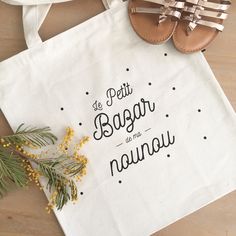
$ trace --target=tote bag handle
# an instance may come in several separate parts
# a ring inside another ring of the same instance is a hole
[[[23,7],[22,16],[24,32],[25,40],[28,48],[30,48],[42,43],[42,40],[38,32],[48,13],[52,4],[54,3],[58,3],[71,1],[73,0],[1,0],[4,2],[13,5],[22,5]],[[118,4],[124,1],[122,0],[102,0],[103,3],[106,9],[108,9],[114,7]]]
[[[125,0],[102,0],[103,3],[106,9],[108,9],[114,7],[118,4],[124,1],[127,1]]]

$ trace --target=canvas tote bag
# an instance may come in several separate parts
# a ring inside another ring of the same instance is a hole
[[[58,137],[62,138],[66,126],[72,126],[79,136],[88,135],[91,139],[82,151],[89,158],[88,173],[78,187],[83,194],[75,205],[69,204],[61,211],[54,211],[64,231],[66,236],[140,236],[149,235],[236,189],[236,118],[233,110],[202,54],[183,55],[175,50],[171,42],[158,46],[147,44],[134,33],[130,25],[127,12],[127,2],[112,1],[107,4],[110,9],[71,29],[43,43],[36,32],[50,7],[50,1],[40,6],[24,6],[24,16],[25,36],[29,48],[15,56],[0,63],[0,106],[14,131],[21,122],[36,126],[50,126]]]

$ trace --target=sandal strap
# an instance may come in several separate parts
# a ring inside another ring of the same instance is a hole
[[[183,9],[185,5],[185,2],[178,1],[172,0],[142,0],[145,2],[155,3],[161,5],[162,5],[167,8],[168,7],[174,8]]]
[[[145,2],[153,3],[161,5],[161,6],[155,8],[149,7],[134,7],[130,9],[131,11],[131,13],[138,13],[155,14],[159,15],[159,17],[158,24],[164,21],[165,21],[168,16],[174,17],[178,19],[180,19],[181,15],[181,13],[179,10],[184,8],[185,3],[173,0],[142,0]]]
[[[162,8],[149,8],[141,7],[137,7],[132,9],[132,13],[139,13],[156,14],[170,16],[175,17],[179,19],[180,19],[181,15],[181,12],[179,11],[173,10],[169,8],[166,9]]]
[[[231,1],[229,0],[222,1],[225,3],[218,3],[210,2],[207,0],[186,0],[186,3],[191,3],[189,4],[197,5],[203,7],[212,9],[217,10],[224,11],[228,10],[231,4]]]
[[[204,20],[200,20],[196,22],[198,23],[197,24],[213,28],[217,29],[217,30],[222,32],[224,28],[224,26],[218,23],[214,22],[212,22]]]
[[[228,14],[223,12],[211,11],[207,10],[197,9],[194,7],[190,7],[186,6],[183,10],[185,12],[192,13],[194,16],[194,14],[198,16],[204,16],[213,18],[222,19],[226,19],[228,16]]]
[[[184,16],[183,19],[191,22],[189,23],[188,28],[187,30],[192,31],[193,31],[197,25],[208,26],[206,27],[214,28],[222,32],[224,28],[224,26],[223,25],[218,23],[205,20],[200,19],[198,20],[193,20],[193,16]]]

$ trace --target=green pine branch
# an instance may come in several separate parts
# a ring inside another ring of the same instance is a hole
[[[25,153],[24,146],[40,148],[47,145],[54,144],[57,139],[51,132],[50,127],[39,128],[24,127],[24,124],[21,124],[14,134],[6,136],[0,137],[0,198],[9,191],[9,183],[12,182],[17,186],[22,187],[27,185],[29,179],[33,179],[37,185],[39,184],[38,179],[40,175],[47,179],[47,188],[51,194],[52,198],[49,203],[48,210],[49,211],[55,206],[60,211],[67,202],[77,200],[77,187],[75,183],[76,178],[78,180],[85,174],[87,161],[86,157],[70,155],[59,152],[58,157],[48,158],[47,152],[43,153],[37,159],[31,157],[27,151]],[[29,160],[36,164],[35,170],[32,169]],[[22,158],[24,159],[26,164],[22,164]],[[32,178],[28,176],[35,176]]]
[[[9,188],[9,182],[11,182],[15,184],[15,185],[19,187],[23,187],[27,185],[27,181],[28,181],[26,172],[19,157],[11,152],[6,151],[3,147],[0,147],[0,197],[2,197],[8,192]]]
[[[83,169],[87,166],[83,163],[77,162],[71,159],[65,155],[59,156],[61,157],[50,159],[44,159],[36,160],[38,165],[38,170],[43,176],[47,178],[47,188],[50,192],[55,191],[57,192],[54,202],[55,205],[58,210],[61,210],[66,203],[70,200],[77,200],[77,188],[75,183],[73,179],[74,176],[82,176]]]
[[[42,128],[28,127],[24,127],[24,124],[21,124],[13,135],[5,136],[1,138],[5,141],[5,142],[10,143],[16,146],[17,145],[21,146],[22,145],[26,145],[24,144],[29,143],[35,147],[40,148],[47,145],[54,144],[57,139],[56,136],[51,133],[49,127]]]

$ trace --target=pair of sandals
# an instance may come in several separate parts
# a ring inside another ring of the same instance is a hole
[[[184,53],[191,53],[205,49],[216,36],[219,32],[223,31],[224,27],[222,24],[228,15],[226,12],[229,8],[231,4],[231,0],[151,0],[129,0],[128,8],[129,12],[129,17],[133,28],[140,37],[151,44],[160,44],[165,42],[172,37],[175,47],[180,51]]]

